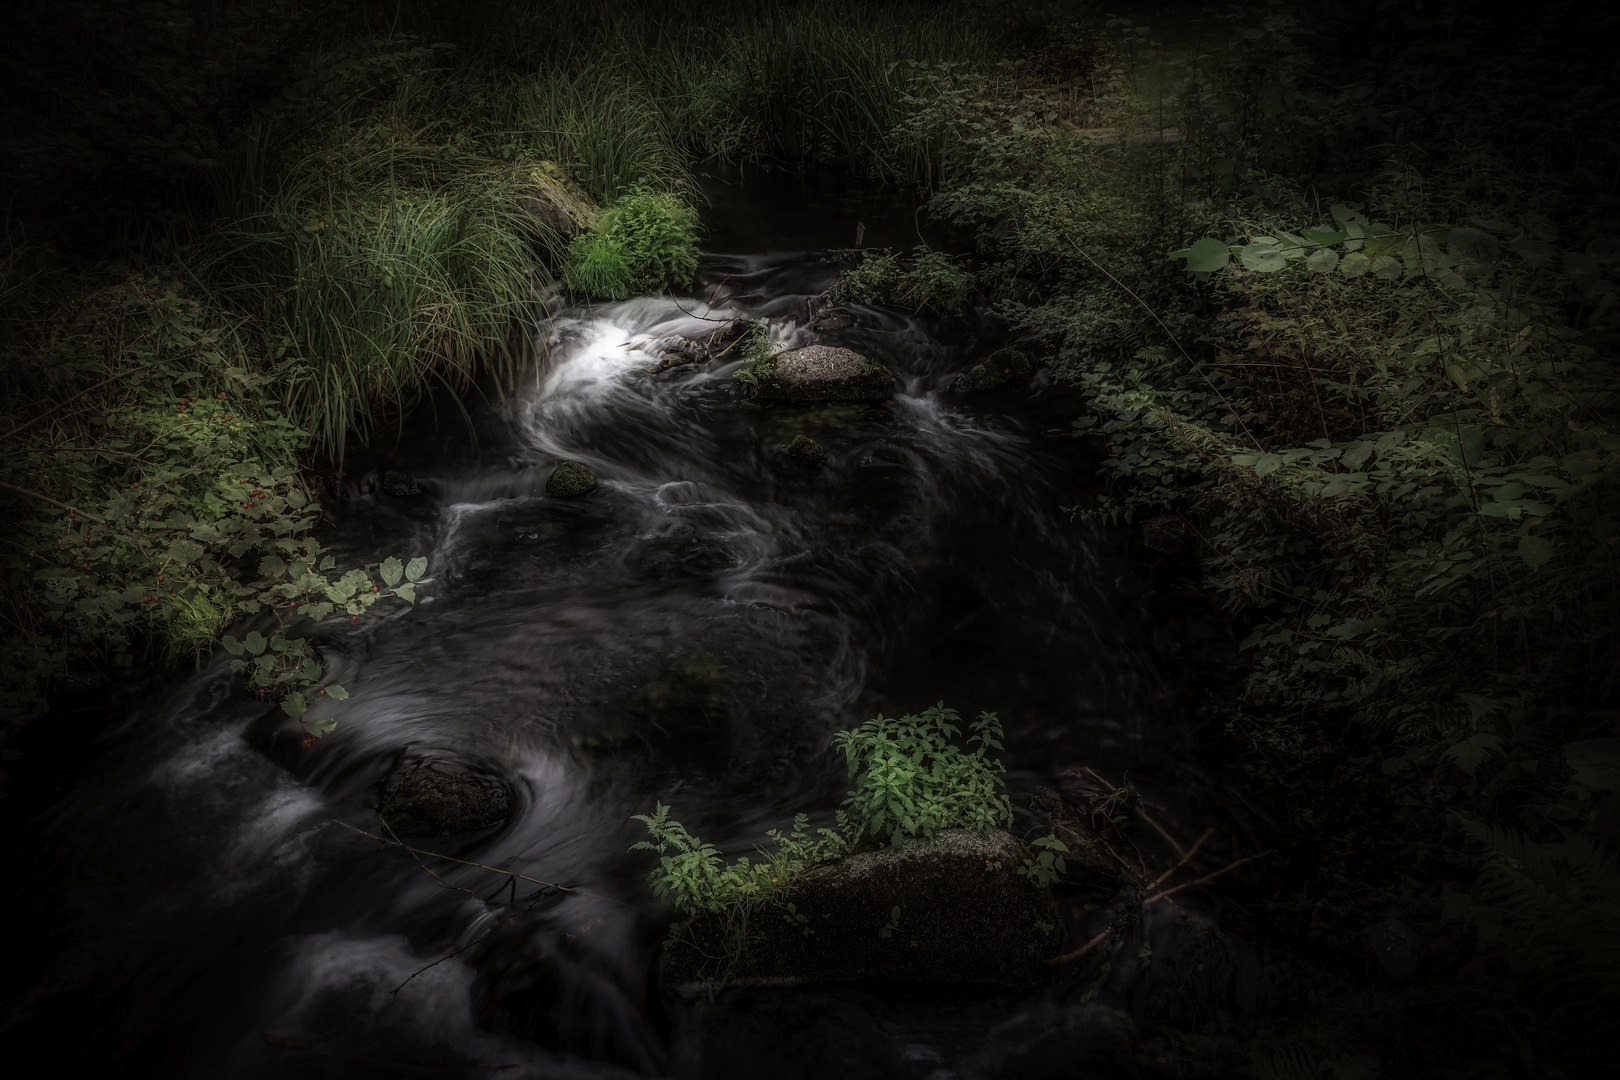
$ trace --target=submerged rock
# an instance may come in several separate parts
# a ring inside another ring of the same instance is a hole
[[[751,394],[756,400],[821,402],[832,401],[879,401],[888,399],[895,393],[897,379],[885,366],[849,349],[822,345],[813,345],[784,352],[758,366],[758,381]]]
[[[590,470],[582,464],[575,462],[562,462],[552,473],[545,486],[545,494],[555,497],[574,497],[584,495],[595,489],[597,482]]]
[[[863,456],[858,463],[858,467],[864,469],[889,469],[904,468],[907,463],[906,458],[899,452],[887,449],[877,449]]]
[[[727,957],[727,924],[718,916],[703,916],[687,924],[682,939],[668,947],[666,977],[676,983],[703,978],[757,979],[786,978],[887,978],[942,981],[1032,982],[1048,971],[1042,961],[1058,952],[1062,933],[1057,905],[1051,893],[1017,872],[1028,855],[1020,841],[1008,833],[956,829],[875,851],[861,852],[805,874],[785,905],[761,907],[747,927],[746,944],[732,965],[709,958]]]
[[[421,837],[465,832],[499,823],[508,816],[510,795],[502,784],[447,756],[437,756],[406,765],[386,783],[378,812],[391,829],[402,837]]]
[[[827,458],[826,451],[819,443],[802,434],[795,436],[789,445],[788,452],[791,457],[805,464],[817,467],[824,465]]]
[[[952,384],[952,389],[967,392],[978,392],[996,389],[1016,380],[1026,379],[1033,373],[1033,367],[1024,352],[1013,349],[1005,348],[994,352],[982,362],[976,365]]]
[[[384,473],[380,485],[381,490],[386,494],[392,496],[410,496],[420,494],[419,488],[413,477],[406,473],[397,471],[389,471]]]

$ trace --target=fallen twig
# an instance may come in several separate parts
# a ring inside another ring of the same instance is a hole
[[[1191,860],[1211,835],[1215,832],[1215,828],[1208,828],[1177,863],[1162,874],[1148,885],[1149,890],[1157,888],[1179,869]]]
[[[639,910],[635,905],[610,897],[568,887],[488,865],[452,857],[411,847],[398,840],[376,835],[337,819],[331,819],[334,823],[371,839],[407,850],[414,856],[425,856],[449,862],[481,869],[508,877],[576,895],[584,896]]]
[[[477,892],[449,883],[425,864],[415,850],[409,847],[399,840],[397,835],[387,821],[379,815],[379,821],[392,839],[392,842],[410,853],[421,869],[436,881],[443,887],[468,894],[487,904]]]
[[[91,521],[103,525],[108,524],[105,520],[84,510],[68,505],[46,495],[8,483],[0,481],[0,486],[9,490],[38,499],[82,516]]]
[[[1167,898],[1185,889],[1204,884],[1238,867],[1276,852],[1269,850],[1255,855],[1240,859],[1212,873],[1200,878],[1157,893],[1143,900],[1143,905]]]
[[[1114,930],[1115,926],[1111,925],[1078,949],[1060,956],[1046,959],[1044,963],[1049,966],[1056,966],[1085,958],[1106,940]]]

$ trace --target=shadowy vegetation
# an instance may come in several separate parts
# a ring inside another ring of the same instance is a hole
[[[958,314],[966,308],[972,289],[973,275],[957,266],[946,254],[919,247],[908,264],[892,251],[863,252],[860,262],[843,276],[830,292],[830,298],[838,302],[850,301],[904,308],[920,314]]]
[[[1620,703],[1616,672],[1617,275],[1614,17],[1562,2],[1511,14],[1429,0],[1235,8],[1161,46],[1156,28],[1061,3],[978,17],[959,5],[474,3],[92,5],[69,0],[22,19],[3,66],[4,176],[11,185],[0,332],[8,357],[0,476],[12,530],[5,565],[5,703],[14,716],[38,715],[52,692],[155,657],[196,655],[236,617],[313,590],[357,617],[371,586],[318,570],[314,499],[299,470],[407,410],[431,388],[515,375],[550,280],[602,298],[683,285],[695,266],[691,171],[705,161],[838,164],[871,177],[928,185],[933,217],[977,231],[973,277],[936,253],[871,253],[838,287],[845,298],[945,313],[979,289],[1008,321],[1040,334],[1049,372],[1086,393],[1075,433],[1107,453],[1112,490],[1075,513],[1118,521],[1172,517],[1197,543],[1185,561],[1248,634],[1245,682],[1229,706],[1224,746],[1249,791],[1251,827],[1288,855],[1239,882],[1231,918],[1343,972],[1339,989],[1288,1035],[1162,1036],[1181,1074],[1243,1065],[1257,1075],[1318,1075],[1353,1058],[1392,1075],[1579,1076],[1603,1066],[1590,1036],[1620,1000]],[[731,868],[664,815],[647,823],[685,867],[660,894],[691,904]],[[1410,924],[1424,948],[1416,974],[1399,978],[1367,961],[1365,930],[1394,918]],[[301,655],[256,666],[287,694],[323,685]],[[789,862],[823,857],[801,826],[779,849]],[[773,350],[762,330],[742,346],[757,361]]]

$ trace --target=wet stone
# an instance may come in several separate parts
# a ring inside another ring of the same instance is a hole
[[[964,392],[980,392],[996,389],[1015,381],[1029,378],[1034,370],[1026,354],[1017,350],[1005,348],[994,352],[982,362],[976,365],[952,384],[952,389]]]
[[[815,467],[819,467],[825,464],[827,457],[825,449],[817,442],[804,435],[800,434],[795,436],[789,445],[788,450],[789,455],[801,463]]]
[[[1037,982],[1049,970],[1043,961],[1057,953],[1062,933],[1057,903],[1049,892],[1016,872],[1028,855],[1020,841],[1008,833],[957,829],[848,857],[807,873],[784,906],[763,907],[749,923],[746,946],[730,966],[706,957],[726,957],[726,925],[717,917],[705,915],[686,925],[689,938],[668,947],[666,979],[674,984],[723,977],[730,980],[867,978],[1015,983]]]
[[[380,485],[381,491],[390,496],[412,496],[420,494],[420,490],[414,478],[407,473],[396,471],[389,471],[384,473]]]
[[[884,366],[852,350],[824,345],[813,345],[784,352],[762,365],[752,395],[756,400],[788,402],[865,401],[882,401],[892,397],[898,384],[895,376]]]
[[[380,817],[401,837],[420,837],[460,833],[497,824],[508,816],[510,797],[504,785],[450,759],[436,758],[407,765],[386,782],[379,808]]]
[[[546,483],[545,492],[549,496],[566,498],[584,495],[595,489],[597,482],[590,470],[582,464],[575,462],[563,462],[553,472]]]
[[[865,469],[896,469],[906,467],[906,458],[896,450],[878,449],[862,457],[858,463],[858,467]]]

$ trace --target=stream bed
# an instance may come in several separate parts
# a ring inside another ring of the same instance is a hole
[[[1040,371],[1029,385],[964,397],[950,383],[1014,335],[987,316],[925,319],[858,305],[828,319],[814,301],[847,265],[826,250],[851,223],[803,215],[804,196],[780,184],[763,194],[719,190],[710,252],[688,294],[561,310],[538,332],[538,363],[527,383],[466,401],[472,433],[447,398],[350,462],[351,498],[329,501],[325,539],[342,565],[426,556],[432,578],[414,607],[389,601],[355,624],[327,622],[313,630],[332,679],[349,689],[334,734],[306,748],[235,686],[222,653],[114,721],[62,801],[37,819],[40,966],[4,1030],[18,1044],[71,1039],[76,1057],[103,1075],[274,1077],[357,1076],[1023,1077],[1152,1073],[1135,1034],[1144,1024],[1257,1023],[1309,981],[1309,974],[1172,903],[1154,906],[1125,951],[1029,990],[967,985],[766,985],[684,995],[661,985],[657,955],[666,916],[648,894],[636,815],[664,801],[694,833],[736,855],[804,812],[827,821],[849,785],[829,737],[870,717],[945,703],[965,716],[994,710],[1007,730],[1007,778],[1020,832],[1035,828],[1038,789],[1092,790],[1085,770],[1134,781],[1172,830],[1194,838],[1228,798],[1198,753],[1199,667],[1231,659],[1226,627],[1146,559],[1134,532],[1072,517],[1068,510],[1099,487],[1097,458],[1068,428],[1084,404]],[[736,315],[763,319],[785,343],[845,345],[889,365],[900,381],[891,403],[759,407],[742,398],[731,359],[651,373],[664,346]],[[512,806],[504,824],[419,846],[578,890],[559,892],[469,866],[418,862],[339,823],[376,833],[378,788],[404,759],[446,751],[507,786]],[[842,211],[897,248],[922,232],[892,205],[850,201]],[[600,485],[583,499],[548,498],[544,481],[560,460],[586,463]],[[1063,896],[1070,941],[1107,923],[1093,896]],[[376,470],[408,471],[421,494],[394,498],[376,491]],[[827,466],[809,470],[785,452],[799,433],[825,446]]]

